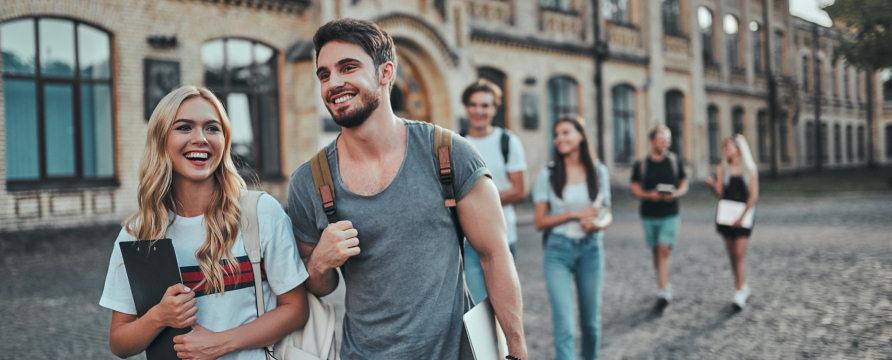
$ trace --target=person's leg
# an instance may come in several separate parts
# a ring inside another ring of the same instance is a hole
[[[677,232],[679,224],[679,215],[675,215],[661,219],[659,228],[657,232],[658,239],[658,243],[656,251],[657,255],[658,271],[658,282],[661,289],[665,289],[669,283],[669,259],[671,252],[677,241]]]
[[[466,240],[464,247],[464,269],[468,287],[474,300],[475,304],[481,302],[487,295],[485,284],[484,276],[478,253],[473,248]]]
[[[742,236],[733,241],[734,266],[735,284],[735,289],[741,290],[746,282],[745,264],[746,252],[747,254],[748,237]]]
[[[657,278],[659,279],[659,268],[657,248],[659,231],[659,220],[657,219],[642,217],[642,226],[644,231],[645,243],[652,253],[652,261]]]
[[[553,234],[549,238],[544,253],[544,276],[551,306],[553,322],[553,332],[555,352],[555,360],[568,360],[576,358],[574,349],[575,345],[574,336],[575,329],[574,308],[572,300],[573,264],[573,249],[572,240]]]
[[[576,278],[581,327],[582,331],[582,359],[591,360],[597,358],[601,342],[600,330],[601,330],[600,306],[602,298],[602,292],[604,268],[602,238],[604,233],[596,233],[579,246],[579,257]]]
[[[732,274],[735,280],[736,285],[737,273],[737,265],[736,267],[737,262],[735,258],[734,242],[733,238],[730,238],[723,235],[723,239],[728,255],[731,268]]]
[[[661,289],[665,289],[668,283],[669,269],[669,257],[671,252],[671,248],[667,245],[660,244],[655,247],[655,265],[657,269],[657,273],[658,287]]]

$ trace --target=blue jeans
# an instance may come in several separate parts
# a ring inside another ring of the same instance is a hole
[[[576,326],[574,317],[573,294],[572,286],[575,277],[578,296],[579,310],[582,333],[582,358],[587,359],[596,359],[600,348],[600,306],[604,266],[602,244],[603,232],[597,232],[580,239],[573,239],[557,234],[549,234],[544,252],[544,274],[552,310],[555,351],[557,360],[565,360],[576,359],[574,336]]]
[[[476,305],[477,304],[487,297],[487,294],[482,267],[480,263],[479,255],[467,241],[464,242],[464,268],[467,284]],[[516,256],[516,244],[510,244],[509,247],[512,256]]]

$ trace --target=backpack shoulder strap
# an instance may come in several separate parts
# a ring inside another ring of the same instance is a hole
[[[672,168],[672,172],[676,182],[678,182],[679,181],[678,176],[678,158],[676,154],[672,152],[668,152],[667,157],[669,158],[671,167]]]
[[[501,148],[501,152],[503,156],[503,159],[506,165],[507,165],[509,157],[510,147],[510,137],[509,133],[507,129],[503,129],[501,137],[501,143],[500,141]]]
[[[642,185],[644,182],[646,177],[647,165],[649,159],[649,155],[650,154],[646,155],[641,159],[640,160],[638,164],[640,177]]]
[[[334,185],[329,164],[327,157],[327,148],[323,148],[310,160],[311,170],[314,183],[320,196],[322,207],[329,223],[336,223],[336,205],[335,200]]]
[[[239,224],[239,229],[242,234],[245,249],[251,263],[254,281],[255,297],[255,303],[258,318],[265,313],[265,308],[262,290],[262,274],[261,267],[262,255],[260,243],[259,226],[259,222],[257,214],[257,210],[259,198],[265,193],[261,191],[247,190],[242,190],[239,200],[240,209]],[[273,351],[271,346],[266,348],[267,353]]]
[[[463,257],[464,252],[464,248],[463,244],[464,236],[459,220],[457,210],[457,204],[454,187],[454,177],[451,154],[452,146],[452,136],[453,132],[438,126],[434,125],[433,144],[433,151],[435,155],[438,169],[438,174],[444,196],[444,206],[450,210],[452,216],[458,239],[460,251]]]

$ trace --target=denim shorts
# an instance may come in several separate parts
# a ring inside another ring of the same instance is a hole
[[[644,229],[645,240],[649,248],[652,248],[662,244],[673,248],[676,243],[677,239],[677,230],[680,222],[678,214],[665,217],[642,217],[642,225]]]

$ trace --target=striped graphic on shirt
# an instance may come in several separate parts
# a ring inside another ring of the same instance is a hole
[[[235,258],[238,264],[235,271],[231,271],[230,267],[223,265],[225,291],[230,291],[254,286],[254,276],[252,270],[252,266],[247,256],[244,256]],[[202,296],[214,293],[215,291],[207,288],[207,284],[202,282],[205,278],[199,266],[187,266],[180,268],[181,276],[184,284],[196,292],[196,296]],[[266,275],[265,270],[261,265],[261,270],[262,280],[266,281]]]

